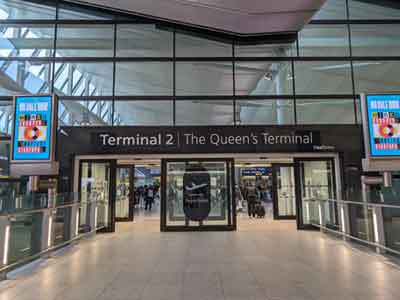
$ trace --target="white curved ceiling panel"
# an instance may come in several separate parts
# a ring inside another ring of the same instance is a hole
[[[94,0],[76,1],[72,0],[69,2],[75,2],[82,3],[154,17],[166,20],[214,29],[222,31],[245,35],[249,35],[266,33],[291,32],[300,30],[305,23],[307,23],[314,13],[319,10],[326,0]]]

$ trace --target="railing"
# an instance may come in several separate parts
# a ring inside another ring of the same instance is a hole
[[[337,234],[347,238],[376,248],[378,252],[383,253],[387,252],[396,255],[400,255],[400,206],[383,203],[374,203],[347,201],[328,199],[329,200],[313,199],[308,199],[305,203],[305,222],[319,228],[323,231]]]
[[[79,202],[79,195],[75,194],[71,194],[21,196],[14,199],[12,207],[4,207],[4,201],[0,207],[0,273],[4,279],[6,273],[18,266],[44,256],[53,251],[72,242],[106,227],[108,218],[108,203],[95,199],[89,202]]]

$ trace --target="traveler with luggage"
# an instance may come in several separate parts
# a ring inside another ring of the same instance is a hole
[[[251,218],[256,216],[255,211],[255,205],[257,200],[257,196],[256,189],[254,186],[247,186],[246,193],[247,206],[248,212],[248,216]]]
[[[153,202],[154,202],[154,190],[153,186],[149,186],[146,191],[145,198],[145,210],[147,210],[151,211]]]

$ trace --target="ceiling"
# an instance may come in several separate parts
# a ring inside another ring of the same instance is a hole
[[[87,0],[83,1],[71,0],[69,2],[88,4],[100,7],[153,17],[174,22],[231,33],[242,35],[252,35],[285,32],[296,32],[300,30],[322,6],[326,0],[211,0]]]

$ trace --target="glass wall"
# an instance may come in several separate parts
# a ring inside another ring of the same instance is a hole
[[[322,8],[298,34],[245,40],[226,35],[220,35],[175,24],[157,21],[142,17],[136,17],[60,2],[57,6],[51,1],[0,1],[0,101],[11,101],[14,94],[57,93],[62,101],[59,114],[63,125],[223,125],[256,124],[260,125],[317,124],[357,124],[361,120],[356,106],[361,92],[388,92],[399,91],[397,82],[400,44],[400,10],[386,3],[356,0],[328,0]],[[8,134],[9,128],[4,126],[0,129]]]

